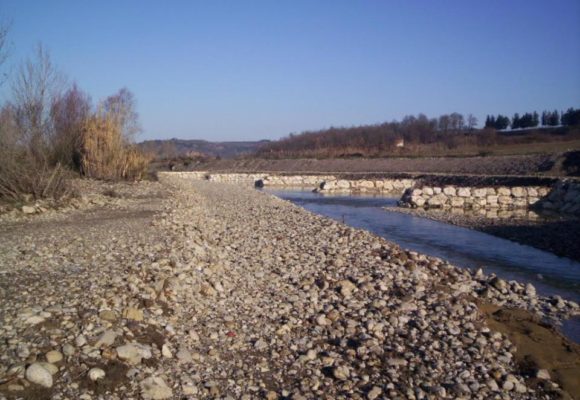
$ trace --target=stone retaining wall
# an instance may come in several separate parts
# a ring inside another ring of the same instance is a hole
[[[184,178],[200,180],[208,180],[214,182],[241,184],[245,184],[253,186],[280,187],[308,187],[319,190],[322,192],[338,192],[401,193],[406,189],[412,187],[416,182],[411,179],[345,179],[332,175],[276,175],[261,173],[215,173],[203,171],[189,171],[187,172],[158,172],[159,177],[167,174]]]
[[[189,171],[185,172],[158,172],[158,176],[175,176],[183,178],[199,180],[207,180],[214,182],[237,184],[241,184],[253,186],[284,186],[305,187],[318,188],[324,181],[336,179],[336,177],[327,175],[274,175],[263,173],[216,173],[204,171]]]
[[[413,187],[415,184],[415,180],[411,179],[364,179],[358,180],[336,179],[328,179],[320,187],[321,192],[341,192],[339,191],[350,192],[377,193],[402,193],[407,189]]]
[[[345,179],[334,175],[282,175],[262,173],[216,173],[204,171],[188,171],[186,172],[159,172],[158,176],[175,176],[190,179],[255,186],[276,187],[305,187],[315,189],[322,192],[400,193],[404,193],[399,204],[406,207],[417,207],[455,209],[492,209],[509,210],[526,209],[547,210],[580,216],[580,182],[561,180],[552,186],[489,186],[477,187],[448,185],[444,186],[419,186],[420,182],[413,179],[399,178]]]
[[[401,200],[401,205],[413,207],[444,208],[471,208],[475,209],[486,208],[503,208],[507,209],[518,208],[526,208],[538,202],[540,198],[545,196],[550,192],[550,187],[500,187],[496,188],[492,187],[484,187],[478,188],[449,186],[443,187],[435,187],[425,186],[421,188],[408,189],[404,194]]]
[[[464,187],[452,186],[438,187],[424,186],[420,188],[413,188],[406,190],[399,204],[406,207],[445,208],[451,209],[455,208],[470,209],[529,209],[550,210],[563,213],[580,215],[580,184],[571,182],[561,181],[553,187],[546,186],[510,187]]]

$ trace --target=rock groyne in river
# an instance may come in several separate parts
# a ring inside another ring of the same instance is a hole
[[[398,175],[390,176],[370,174],[360,176],[352,175],[308,175],[253,173],[219,173],[203,171],[189,171],[187,172],[159,172],[159,176],[174,176],[188,179],[266,187],[308,187],[328,193],[338,192],[357,193],[402,194],[400,205],[413,208],[422,207],[451,209],[451,208],[499,210],[516,210],[537,209],[573,215],[580,215],[580,182],[573,180],[560,180],[552,178],[518,177],[492,177],[417,175]]]

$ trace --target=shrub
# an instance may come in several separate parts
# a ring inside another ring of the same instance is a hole
[[[67,180],[67,171],[60,163],[54,164],[50,162],[46,145],[36,137],[27,136],[19,126],[17,120],[17,108],[7,104],[0,112],[0,198],[5,200],[20,201],[29,199],[50,198],[57,199],[69,193],[69,186]]]
[[[134,180],[141,179],[147,170],[150,158],[128,142],[123,136],[122,127],[118,119],[105,112],[101,111],[87,118],[82,130],[81,141],[81,174],[91,178],[112,180],[121,179],[130,179]]]

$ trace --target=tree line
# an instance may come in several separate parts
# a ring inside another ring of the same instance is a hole
[[[520,129],[535,128],[540,126],[544,127],[567,126],[575,126],[580,124],[580,109],[569,108],[566,112],[550,111],[543,111],[541,117],[536,111],[532,112],[527,112],[522,115],[516,112],[512,118],[499,114],[497,116],[489,115],[486,118],[484,128],[490,128],[498,130],[504,130],[509,128],[514,129]]]
[[[140,129],[135,97],[128,89],[122,88],[116,93],[94,104],[88,94],[80,89],[76,83],[68,84],[68,79],[54,66],[49,53],[40,45],[34,56],[22,63],[16,73],[10,76],[6,83],[10,84],[9,97],[0,107],[0,199],[19,201],[24,199],[49,197],[60,198],[69,192],[68,178],[75,172],[81,176],[99,179],[140,179],[147,169],[149,158],[134,145],[134,140]],[[6,59],[6,29],[0,29],[0,63]]]
[[[528,135],[524,138],[508,138],[504,135],[498,135],[496,131],[508,128],[512,122],[507,116],[487,116],[485,129],[477,129],[477,118],[470,114],[466,117],[460,113],[444,114],[436,118],[429,118],[423,114],[405,116],[402,120],[370,125],[347,127],[335,127],[314,131],[307,131],[297,134],[293,133],[277,141],[269,142],[258,149],[256,153],[258,157],[272,158],[319,157],[324,158],[357,156],[374,157],[408,154],[421,155],[429,155],[435,152],[443,154],[462,148],[478,148],[482,149],[501,143],[514,142],[544,141],[553,139],[548,132],[541,138],[542,132]],[[561,117],[569,125],[579,125],[578,110],[570,109]],[[540,116],[527,113],[515,120],[523,121],[523,125],[532,124]],[[545,116],[550,117],[546,111]]]

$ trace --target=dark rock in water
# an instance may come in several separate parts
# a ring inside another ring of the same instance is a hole
[[[262,188],[264,187],[264,183],[262,179],[260,179],[255,181],[254,186],[256,188]]]

